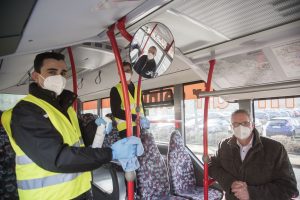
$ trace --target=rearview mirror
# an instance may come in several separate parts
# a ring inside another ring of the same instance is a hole
[[[174,39],[172,34],[168,28],[164,25],[160,23],[155,22],[151,22],[144,25],[140,28],[137,31],[134,35],[134,37],[130,44],[129,52],[130,58],[131,63],[135,71],[140,75],[145,78],[154,78],[161,75],[168,69],[171,64],[173,60],[175,47]]]

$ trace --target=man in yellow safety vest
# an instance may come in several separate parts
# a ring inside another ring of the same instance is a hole
[[[30,84],[29,90],[29,94],[24,98],[13,108],[3,113],[2,118],[2,122],[13,148],[16,153],[16,171],[18,190],[19,196],[21,200],[26,199],[34,200],[47,199],[60,200],[75,199],[90,199],[91,179],[91,171],[112,160],[129,159],[136,156],[137,143],[141,142],[135,138],[135,142],[129,142],[132,138],[125,138],[121,145],[116,144],[109,148],[98,148],[84,147],[81,136],[81,132],[76,113],[71,106],[78,96],[70,91],[64,89],[66,82],[67,67],[62,54],[51,52],[46,52],[37,55],[34,62],[34,71],[31,78],[36,82]]]
[[[122,138],[126,137],[126,123],[125,112],[124,99],[122,91],[122,86],[119,82],[116,86],[111,89],[110,94],[110,99],[111,111],[117,122],[117,128],[119,132],[119,136]],[[133,73],[131,64],[127,62],[123,62],[123,67],[125,74],[128,87],[129,94],[129,98],[131,110],[132,122],[133,131],[133,135],[136,135],[136,124],[137,114],[136,116],[137,98],[139,94],[140,98],[140,104],[139,108],[140,110],[140,114],[143,118],[144,114],[143,107],[141,99],[141,92],[137,95],[137,87],[133,84],[131,80],[132,76]]]

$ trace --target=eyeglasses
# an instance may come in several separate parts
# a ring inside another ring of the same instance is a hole
[[[238,122],[233,122],[232,125],[233,127],[237,127],[241,125],[245,127],[249,127],[251,124],[251,122],[250,121],[247,121],[243,122],[240,123]]]

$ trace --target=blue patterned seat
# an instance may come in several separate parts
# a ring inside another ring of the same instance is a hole
[[[200,200],[204,199],[204,194],[203,190],[204,188],[200,186],[196,186],[196,182],[193,165],[191,158],[185,148],[183,140],[179,132],[175,131],[171,134],[168,153],[168,162],[169,176],[172,189],[175,195],[185,197],[189,199],[196,200]],[[222,199],[222,192],[215,189],[209,188],[209,200],[217,200]]]
[[[0,200],[15,200],[19,199],[18,197],[17,184],[15,170],[15,153],[13,150],[9,140],[6,132],[1,124],[1,121],[0,122]],[[1,116],[2,112],[0,112],[0,121],[1,120]]]
[[[137,159],[139,159],[140,167],[137,171],[137,189],[139,197],[144,200],[184,200],[185,198],[170,195],[170,188],[166,166],[164,161],[156,145],[153,137],[151,133],[144,133],[144,131],[141,135],[141,140],[143,144],[144,148],[144,154]]]

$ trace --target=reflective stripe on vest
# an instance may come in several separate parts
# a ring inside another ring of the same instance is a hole
[[[128,90],[129,98],[129,100],[131,112],[131,114],[136,114],[136,110],[137,94],[137,87],[135,84],[134,96],[134,98]],[[121,99],[121,109],[124,110],[125,110],[124,102],[124,98],[122,90],[122,86],[121,83],[119,83],[115,86],[118,92]],[[115,117],[117,123],[117,127],[118,131],[121,131],[126,129],[126,121]],[[143,112],[143,107],[141,102],[141,98],[140,97],[140,115],[143,116],[144,110]],[[135,122],[132,122],[132,125],[133,127],[137,125],[136,124]],[[141,93],[140,91],[140,96],[141,97]]]
[[[24,165],[33,163],[33,161],[26,155],[22,155],[24,156],[16,156],[16,159],[15,160],[17,165]]]
[[[54,200],[58,199],[63,200],[68,199],[72,199],[82,194],[90,189],[91,174],[90,172],[76,173],[57,173],[49,171],[40,167],[31,160],[21,149],[16,143],[12,135],[10,124],[12,115],[12,109],[4,112],[2,116],[2,123],[6,131],[12,146],[16,154],[16,172],[18,187],[18,191],[20,199],[25,200],[34,200],[47,199]],[[31,95],[28,95],[22,100],[30,102],[38,106],[45,111],[54,127],[61,135],[63,139],[63,143],[76,147],[83,147],[84,145],[81,136],[80,130],[76,113],[72,107],[69,107],[67,111],[69,116],[69,119],[63,114],[51,105],[48,103]]]
[[[72,180],[82,174],[83,173],[70,173],[66,174],[59,174],[47,177],[35,179],[18,181],[17,180],[18,188],[24,190],[29,190],[41,188],[49,186],[67,182]]]

